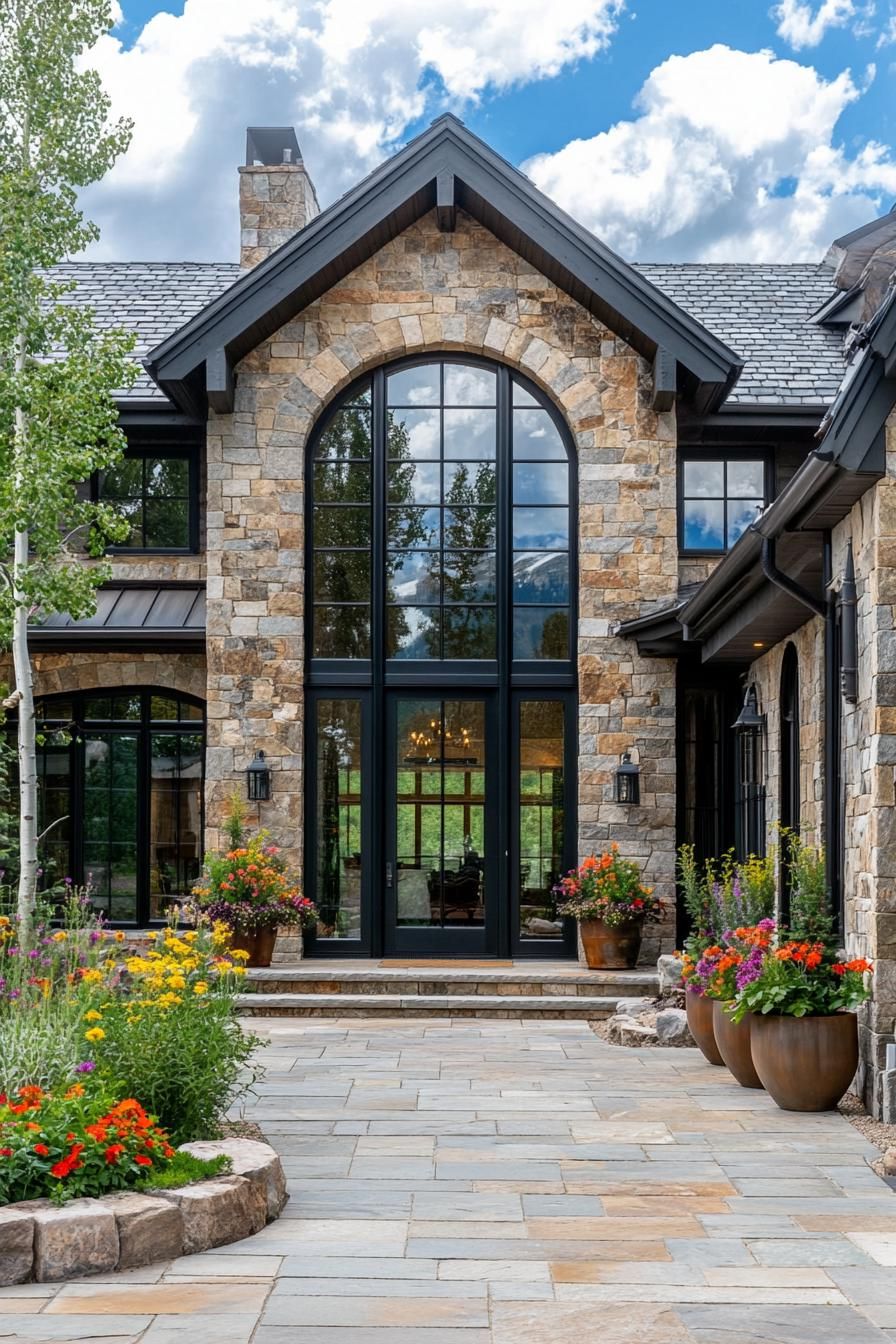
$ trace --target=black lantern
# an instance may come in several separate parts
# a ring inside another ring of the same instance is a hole
[[[271,796],[271,771],[266,762],[264,751],[259,750],[247,768],[246,772],[247,780],[247,795],[249,800],[257,802],[269,801]]]
[[[631,761],[631,754],[627,752],[622,755],[621,761],[615,772],[616,798],[617,804],[636,805],[640,803],[639,766]]]
[[[762,781],[762,744],[765,727],[765,716],[759,712],[756,687],[752,683],[747,689],[741,711],[732,727],[737,736],[739,745],[740,778],[741,786],[747,789],[758,787]]]

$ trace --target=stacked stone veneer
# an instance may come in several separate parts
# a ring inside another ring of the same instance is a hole
[[[850,956],[865,956],[875,963],[873,1000],[860,1011],[861,1059],[858,1084],[872,1113],[880,1114],[887,1103],[883,1075],[887,1043],[892,1042],[896,1017],[896,419],[887,430],[887,475],[861,498],[831,536],[834,582],[843,575],[848,541],[852,540],[858,597],[858,698],[855,706],[845,703],[837,686],[840,713],[845,945]],[[824,690],[823,623],[816,617],[791,636],[799,654],[802,822],[805,835],[823,843],[823,722]],[[768,720],[768,818],[771,825],[779,815],[780,772],[778,691],[785,642],[773,649],[751,668]],[[896,1089],[889,1118],[896,1121]]]
[[[314,187],[302,161],[274,166],[252,165],[240,167],[240,195],[241,251],[240,264],[245,269],[253,267],[294,236],[296,232],[318,214],[319,208]]]
[[[660,893],[672,897],[674,845],[674,664],[640,658],[633,643],[615,637],[617,622],[644,612],[677,593],[675,414],[656,415],[650,408],[651,374],[647,364],[572,299],[462,212],[455,233],[440,233],[431,214],[403,233],[245,359],[237,369],[235,413],[211,417],[208,428],[208,706],[207,813],[212,845],[217,842],[227,794],[255,751],[263,748],[273,768],[273,798],[262,816],[296,863],[301,862],[305,574],[305,460],[309,436],[320,413],[358,374],[412,353],[463,351],[504,362],[531,377],[560,406],[574,437],[579,463],[579,835],[582,854],[615,838],[626,853],[643,860]],[[613,773],[621,752],[632,748],[641,765],[642,806],[622,809],[613,803]]]

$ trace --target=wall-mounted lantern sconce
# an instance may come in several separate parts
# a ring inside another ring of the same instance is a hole
[[[741,784],[745,787],[756,787],[762,783],[762,744],[766,721],[764,715],[760,713],[755,685],[751,684],[747,688],[742,708],[732,727],[738,738]]]
[[[640,801],[640,769],[638,765],[632,762],[630,752],[625,752],[615,773],[615,787],[617,803],[627,805],[637,805]]]
[[[258,751],[246,770],[247,784],[247,796],[250,801],[261,802],[269,801],[271,797],[271,770],[266,761],[264,751]]]

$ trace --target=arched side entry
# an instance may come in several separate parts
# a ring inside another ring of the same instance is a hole
[[[401,361],[376,370],[347,389],[321,419],[311,440],[308,467],[308,659],[306,845],[307,885],[321,909],[321,933],[347,950],[485,955],[560,952],[566,944],[552,888],[574,856],[576,561],[576,491],[573,447],[561,416],[532,383],[500,364],[454,354]]]

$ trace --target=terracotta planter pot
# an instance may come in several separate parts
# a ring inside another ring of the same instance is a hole
[[[840,1013],[827,1016],[793,1017],[755,1014],[751,1026],[751,1050],[756,1071],[764,1086],[779,1107],[786,1110],[810,1112],[834,1109],[849,1087],[858,1066],[858,1043],[857,1018],[854,1013]]]
[[[231,949],[245,951],[250,955],[246,966],[253,968],[261,968],[270,966],[276,938],[276,930],[259,930],[253,933],[233,933],[231,940]]]
[[[724,1066],[724,1061],[716,1043],[713,1024],[713,1000],[687,991],[685,996],[688,1025],[695,1041],[709,1063],[718,1066]]]
[[[641,942],[643,922],[638,921],[616,927],[610,927],[602,920],[582,920],[579,925],[582,944],[588,969],[633,969],[637,963]]]
[[[751,1026],[754,1016],[747,1013],[740,1023],[734,1023],[726,1011],[729,1005],[720,1001],[713,1001],[713,1026],[715,1041],[724,1063],[742,1087],[761,1089],[763,1085],[753,1063],[751,1049]]]

